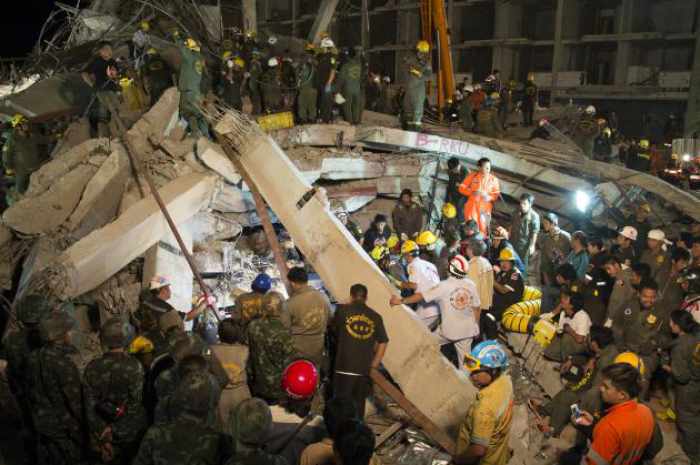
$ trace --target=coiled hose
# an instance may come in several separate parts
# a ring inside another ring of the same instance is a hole
[[[543,348],[548,346],[556,335],[556,326],[549,320],[539,318],[541,307],[541,299],[537,299],[515,303],[507,308],[502,316],[501,323],[506,330],[519,333],[532,335],[537,343]]]
[[[537,300],[542,298],[542,293],[540,289],[535,287],[529,286],[525,286],[522,301],[530,301]]]

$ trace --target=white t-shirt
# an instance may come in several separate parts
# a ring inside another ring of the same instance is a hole
[[[562,311],[559,322],[559,329],[563,331],[565,323],[569,325],[578,336],[588,336],[592,325],[591,319],[585,310],[579,310],[570,318]]]
[[[451,277],[423,293],[424,300],[437,302],[440,308],[441,319],[440,332],[445,338],[456,341],[477,336],[479,332],[478,324],[475,320],[474,311],[480,308],[479,296],[474,282],[467,278],[461,279]]]
[[[436,285],[440,283],[439,273],[435,265],[425,260],[416,257],[407,267],[408,275],[408,281],[417,285],[415,292],[423,294]],[[423,304],[418,306],[417,313],[421,318],[430,318],[439,314],[439,308],[435,305],[427,305]],[[427,303],[429,299],[424,299]]]

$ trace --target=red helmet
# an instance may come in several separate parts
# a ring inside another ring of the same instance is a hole
[[[300,400],[309,398],[315,393],[319,378],[318,370],[312,362],[303,359],[292,362],[288,365],[285,370],[282,377],[282,387],[290,398]]]

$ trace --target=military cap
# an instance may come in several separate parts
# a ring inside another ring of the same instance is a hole
[[[68,314],[61,311],[52,312],[45,316],[40,322],[40,334],[42,339],[47,342],[55,341],[60,339],[63,337],[76,326],[75,320]]]
[[[42,317],[48,313],[50,309],[49,302],[42,296],[34,294],[27,296],[20,300],[17,307],[17,317],[23,324],[38,324]]]
[[[244,444],[257,445],[263,444],[268,438],[272,425],[272,418],[269,406],[262,399],[256,398],[251,398],[244,401],[235,408],[231,416],[231,429],[234,439],[239,442]]]

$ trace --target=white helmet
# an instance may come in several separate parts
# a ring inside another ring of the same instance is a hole
[[[275,67],[279,65],[278,61],[276,57],[271,57],[268,61],[268,66],[271,67]]]
[[[327,37],[323,39],[322,38],[321,45],[320,43],[321,48],[332,48],[335,46],[333,40],[328,37]]]
[[[596,108],[592,105],[586,106],[585,113],[591,115],[596,114]]]
[[[346,101],[342,94],[338,93],[335,96],[335,103],[339,105],[344,104]]]
[[[470,93],[474,91],[474,86],[472,85],[465,85],[464,87],[464,91],[466,92],[470,92]]]
[[[449,272],[454,276],[459,278],[463,278],[467,276],[469,268],[469,262],[465,257],[461,255],[456,255],[449,263]]]
[[[268,39],[268,44],[270,45],[274,45],[276,44],[278,39],[277,38],[276,36],[270,36]]]
[[[389,77],[388,75],[383,77],[383,81],[388,83],[392,82],[391,81],[390,75]]]

